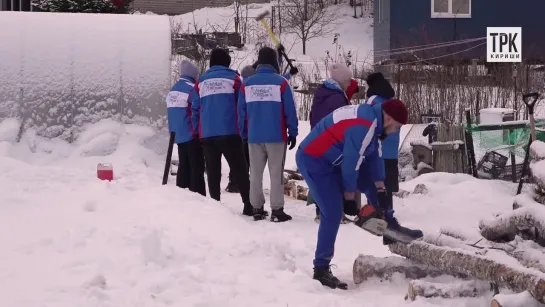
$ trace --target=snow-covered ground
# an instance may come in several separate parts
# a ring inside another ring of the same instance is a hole
[[[149,127],[103,122],[88,127],[75,144],[68,144],[63,141],[41,139],[28,131],[19,143],[12,143],[19,127],[15,121],[0,122],[0,243],[2,254],[0,264],[1,306],[50,307],[80,306],[129,307],[160,306],[345,306],[386,307],[403,306],[408,282],[398,277],[392,282],[368,281],[357,286],[352,281],[352,263],[360,253],[378,256],[392,255],[379,239],[351,225],[342,225],[336,244],[335,274],[350,282],[348,291],[326,289],[311,278],[317,227],[313,220],[314,209],[287,197],[286,211],[294,216],[294,220],[280,225],[264,221],[257,222],[241,215],[242,205],[238,195],[223,194],[220,203],[175,187],[173,176],[167,186],[160,185],[167,135],[157,133]],[[429,191],[427,195],[412,195],[404,199],[394,199],[398,219],[409,226],[420,227],[426,232],[436,231],[441,227],[453,227],[476,233],[479,219],[492,217],[494,213],[511,209],[513,191],[503,183],[475,179],[467,175],[436,173],[421,176],[401,185],[410,192],[417,183],[424,183]],[[491,295],[474,299],[417,299],[411,306],[484,306],[490,303]],[[100,162],[113,163],[116,179],[110,183],[96,179],[96,165]],[[288,161],[293,161],[294,150],[288,152]],[[229,172],[224,162],[224,176]]]

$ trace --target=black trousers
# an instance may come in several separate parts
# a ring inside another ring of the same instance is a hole
[[[204,177],[205,164],[202,147],[198,139],[194,139],[187,142],[177,144],[179,160],[179,163],[176,181],[177,186],[183,188],[187,188],[191,191],[206,196],[206,189]]]
[[[248,168],[244,154],[242,140],[239,135],[230,135],[226,136],[209,137],[202,140],[204,156],[206,161],[206,170],[210,197],[220,202],[221,164],[221,159],[222,155],[225,157],[233,174],[235,181],[238,185],[240,195],[244,204],[249,205],[249,188],[250,186]]]
[[[249,157],[249,151],[248,144],[247,142],[243,142],[243,148],[246,161],[248,168],[248,173],[249,171],[250,162]],[[232,183],[236,184],[234,172],[231,168],[228,176],[230,184],[231,183]]]
[[[385,167],[385,184],[389,201],[389,210],[393,210],[393,193],[398,192],[399,190],[399,178],[398,159],[384,159]]]

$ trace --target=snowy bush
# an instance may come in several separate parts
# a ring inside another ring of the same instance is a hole
[[[102,119],[109,118],[126,123],[139,123],[158,128],[165,127],[166,109],[164,98],[170,87],[170,29],[168,17],[162,16],[103,14],[72,14],[54,13],[32,14],[9,14],[12,12],[0,12],[0,18],[5,26],[0,29],[0,36],[4,37],[6,48],[0,48],[0,58],[7,61],[0,61],[0,115],[0,121],[6,118],[17,118],[21,120],[22,132],[34,127],[40,136],[51,138],[59,137],[69,142],[74,141],[85,123],[95,123]],[[15,28],[22,29],[13,36],[10,31]]]
[[[38,10],[48,12],[60,12],[83,13],[127,13],[133,0],[36,0],[31,4]]]

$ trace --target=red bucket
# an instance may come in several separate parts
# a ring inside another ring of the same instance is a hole
[[[114,177],[113,174],[113,168],[112,164],[106,163],[99,163],[97,166],[97,178],[101,180],[105,180],[112,181]]]

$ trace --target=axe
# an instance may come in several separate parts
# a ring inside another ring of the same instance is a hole
[[[290,68],[294,68],[294,67],[291,61],[285,52],[284,48],[280,42],[277,36],[275,35],[265,19],[265,17],[269,15],[270,13],[267,9],[266,11],[260,14],[256,17],[255,16],[255,20],[259,22],[264,26],[268,33],[270,38],[272,39],[275,44],[276,48],[280,51],[281,55],[282,56],[283,56],[290,67]]]

